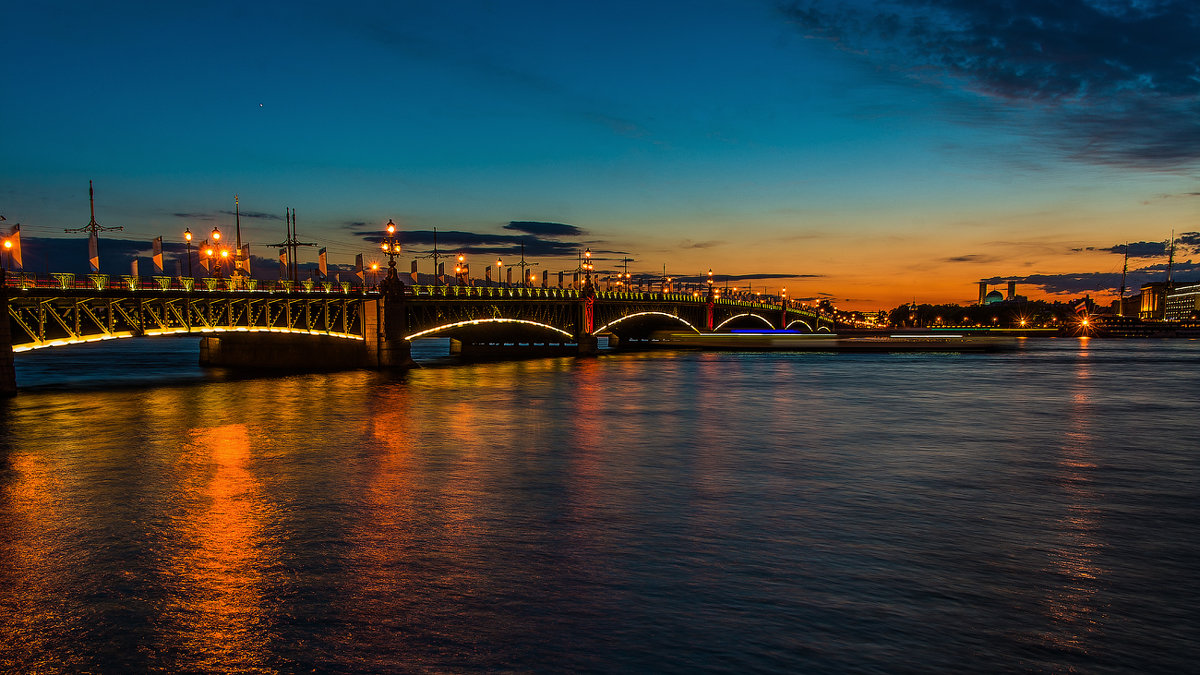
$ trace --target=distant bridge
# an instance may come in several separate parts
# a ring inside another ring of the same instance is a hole
[[[718,332],[740,328],[795,329],[804,332],[830,331],[831,320],[793,302],[771,303],[682,293],[608,292],[586,286],[582,289],[466,286],[392,286],[388,293],[338,283],[203,279],[199,288],[192,278],[167,277],[110,279],[98,274],[79,281],[65,273],[44,280],[28,276],[7,279],[0,287],[0,309],[8,320],[0,323],[0,393],[15,393],[14,353],[98,340],[188,334],[201,335],[201,362],[208,366],[300,368],[407,367],[411,340],[426,337],[448,337],[463,355],[498,356],[545,353],[574,354],[595,352],[597,335],[618,344],[648,340],[656,330]]]

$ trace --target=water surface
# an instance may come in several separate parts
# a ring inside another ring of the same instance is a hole
[[[396,377],[370,372],[245,378],[195,367],[195,340],[132,341],[17,355],[20,396],[0,404],[0,669],[18,671],[459,672],[463,671],[732,672],[1193,671],[1198,653],[1200,446],[1200,344],[1188,341],[1040,340],[1013,354],[650,353],[427,367]]]

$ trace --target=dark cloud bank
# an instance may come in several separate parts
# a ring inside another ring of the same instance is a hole
[[[1076,252],[1091,251],[1101,251],[1123,256],[1128,251],[1132,269],[1128,273],[1126,279],[1126,291],[1136,291],[1143,283],[1166,280],[1170,244],[1168,241],[1150,242],[1141,241],[1118,244],[1107,247],[1092,247],[1072,250]],[[1096,292],[1117,292],[1121,283],[1121,272],[1090,272],[1059,274],[1039,274],[1011,277],[995,277],[984,280],[990,283],[1001,283],[1011,280],[1040,287],[1048,293],[1057,294],[1061,293],[1080,294]],[[1191,257],[1200,254],[1200,232],[1185,232],[1176,236],[1174,262],[1171,267],[1172,278],[1177,281],[1200,281],[1200,264],[1193,263]],[[964,255],[946,259],[945,262],[991,262],[990,257],[978,255]],[[1145,260],[1159,260],[1155,264],[1139,267]]]
[[[852,3],[836,0],[797,0],[779,3],[780,12],[807,36],[831,40],[842,49],[864,55],[885,69],[898,69],[913,79],[938,86],[963,88],[1030,116],[1023,121],[1029,133],[1055,144],[1071,157],[1095,163],[1156,169],[1172,169],[1195,165],[1200,157],[1200,4],[1192,0],[1147,0],[1136,2],[1113,0],[886,0]]]
[[[402,245],[431,249],[435,241],[440,249],[451,250],[468,254],[508,256],[519,255],[524,247],[524,254],[530,257],[553,256],[574,256],[584,250],[587,244],[571,241],[560,241],[560,237],[575,237],[587,234],[584,230],[573,225],[549,222],[525,221],[510,221],[503,229],[525,234],[480,233],[452,230],[443,231],[402,229],[397,233]],[[365,241],[376,244],[382,240],[382,232],[375,230],[352,232]],[[594,249],[597,254],[607,252]]]

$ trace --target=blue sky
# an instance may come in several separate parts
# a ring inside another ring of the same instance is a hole
[[[628,255],[636,272],[694,274],[709,268],[802,297],[828,297],[849,307],[888,308],[907,300],[970,302],[980,278],[1019,278],[1030,296],[1106,295],[1119,281],[1121,243],[1139,243],[1131,285],[1161,274],[1163,243],[1173,230],[1186,236],[1176,256],[1182,273],[1200,278],[1192,235],[1199,227],[1200,9],[1186,2],[898,0],[866,2],[732,0],[724,2],[189,3],[11,3],[1,10],[8,56],[0,65],[7,100],[0,110],[0,211],[46,259],[65,251],[82,260],[85,246],[62,229],[88,223],[87,180],[96,181],[98,222],[126,229],[108,236],[113,259],[148,250],[151,237],[232,225],[233,194],[240,194],[243,230],[256,256],[273,257],[266,245],[282,239],[284,207],[297,209],[301,238],[328,246],[333,263],[349,264],[390,217],[400,224],[408,251],[424,253],[433,227],[480,263],[514,253],[521,243],[549,269],[567,268],[575,250],[587,246],[610,260]],[[571,225],[568,235],[508,226],[512,221]],[[61,249],[40,241],[65,237]]]

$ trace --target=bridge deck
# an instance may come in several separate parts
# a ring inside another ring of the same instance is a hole
[[[12,348],[16,351],[101,339],[185,333],[272,331],[364,339],[364,307],[381,299],[378,289],[341,282],[304,282],[172,277],[116,277],[96,274],[80,279],[73,275],[57,273],[44,278],[26,274],[7,277],[5,287]],[[757,297],[709,298],[693,293],[595,291],[595,322],[583,331],[580,310],[587,296],[576,288],[451,285],[447,286],[406,286],[403,300],[406,307],[405,339],[450,330],[457,326],[493,323],[492,331],[512,330],[506,323],[531,325],[572,336],[606,331],[632,317],[667,317],[696,330],[703,328],[705,307],[717,310],[708,324],[717,328],[743,317],[753,317],[770,327],[782,319],[814,330],[818,318],[793,302],[784,305],[763,302]]]

